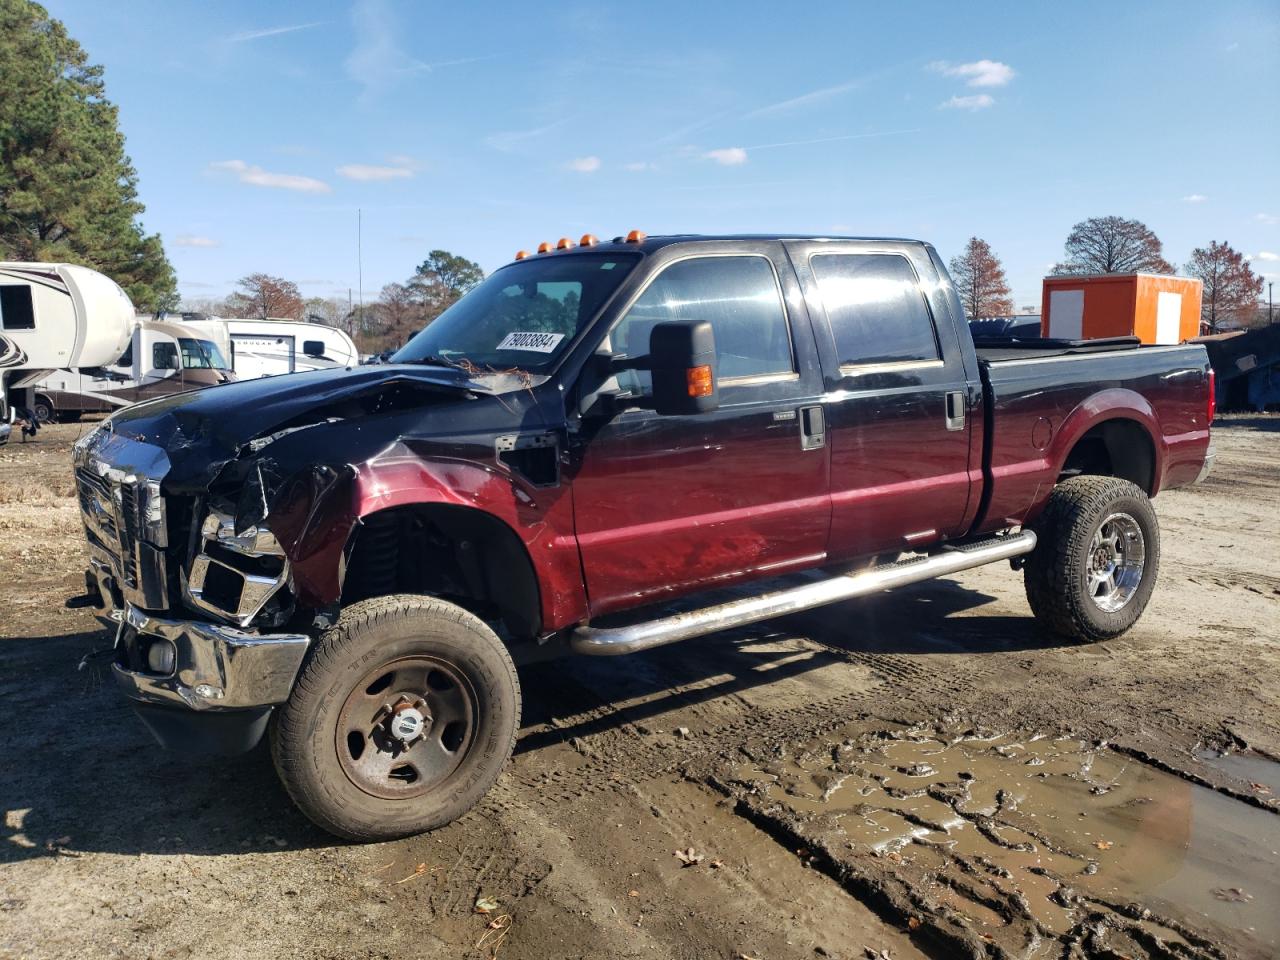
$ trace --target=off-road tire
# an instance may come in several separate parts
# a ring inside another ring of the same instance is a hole
[[[322,635],[307,656],[290,699],[274,711],[269,737],[274,766],[289,796],[316,825],[339,837],[359,841],[395,839],[436,829],[456,819],[477,803],[497,780],[513,750],[521,711],[521,696],[517,673],[505,645],[484,622],[454,604],[421,595],[390,595],[360,602],[343,611],[337,624]],[[448,779],[424,795],[405,799],[382,799],[360,789],[344,771],[335,743],[340,710],[361,679],[381,664],[411,656],[429,656],[448,661],[468,681],[475,704],[474,734],[465,757]]]
[[[1043,512],[1030,527],[1038,536],[1038,546],[1028,557],[1024,570],[1025,592],[1035,617],[1057,635],[1085,642],[1094,642],[1118,637],[1132,627],[1144,611],[1157,581],[1160,549],[1158,520],[1149,499],[1137,485],[1120,478],[1088,475],[1075,477],[1056,485]],[[1145,542],[1145,560],[1140,583],[1131,598],[1118,610],[1108,612],[1095,603],[1087,586],[1087,568],[1093,538],[1106,518],[1115,513],[1126,514],[1137,522]]]

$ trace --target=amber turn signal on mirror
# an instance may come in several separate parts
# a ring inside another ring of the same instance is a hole
[[[692,397],[703,397],[710,396],[714,389],[714,379],[710,365],[702,365],[690,368],[686,371],[688,395]]]

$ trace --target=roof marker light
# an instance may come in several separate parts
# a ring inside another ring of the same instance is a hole
[[[515,260],[522,260],[528,257],[529,255],[528,251],[521,249],[515,255]]]
[[[598,239],[594,234],[587,233],[582,236],[579,242],[579,246],[588,247],[598,245]]]
[[[574,245],[572,241],[567,237],[561,237],[556,244],[556,250],[563,250],[572,248]]]
[[[542,241],[537,248],[537,253],[542,254],[550,252],[552,249],[552,245],[547,241]]]
[[[646,234],[642,231],[633,229],[626,235],[626,243],[642,243],[646,238]]]

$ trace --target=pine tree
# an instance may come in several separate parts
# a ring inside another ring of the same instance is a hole
[[[75,262],[100,270],[119,282],[140,310],[155,310],[176,306],[176,280],[158,235],[146,235],[137,219],[144,207],[137,199],[137,174],[125,152],[116,106],[106,99],[101,67],[89,64],[86,52],[44,8],[30,0],[0,0],[0,77],[4,78],[0,101],[0,259]]]

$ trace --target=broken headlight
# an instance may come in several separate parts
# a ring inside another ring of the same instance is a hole
[[[279,592],[288,580],[288,562],[275,536],[262,526],[252,526],[236,534],[233,514],[213,508],[201,525],[199,547],[183,580],[184,598],[190,606],[246,627]]]

